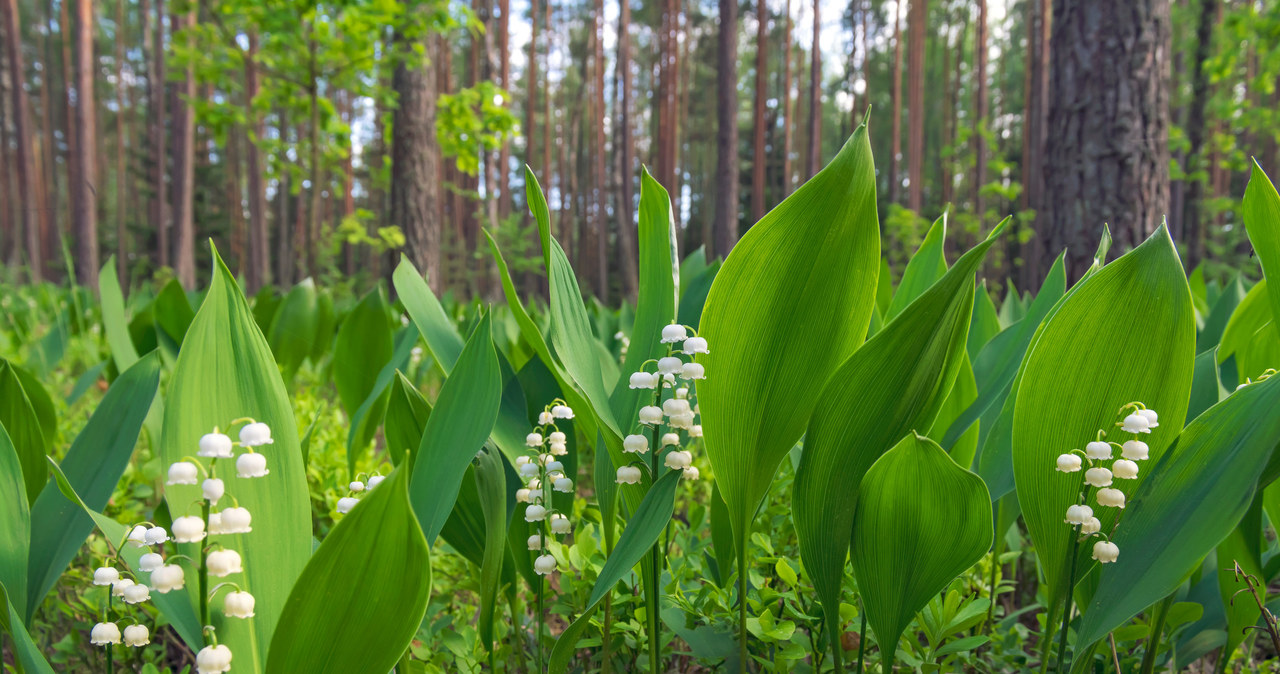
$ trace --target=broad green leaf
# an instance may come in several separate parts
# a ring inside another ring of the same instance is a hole
[[[1236,308],[1244,299],[1247,293],[1238,274],[1227,286],[1218,298],[1205,321],[1204,328],[1197,334],[1197,353],[1202,353],[1210,350],[1218,345],[1222,338],[1228,322],[1234,313]]]
[[[185,334],[194,318],[194,314],[185,292],[177,279],[171,279],[161,290],[157,295],[152,305],[155,320],[160,329],[178,346],[184,341]]]
[[[674,511],[675,492],[680,480],[680,471],[669,470],[654,483],[631,518],[598,576],[584,610],[561,634],[552,650],[547,668],[547,672],[560,673],[567,671],[570,659],[575,655],[578,641],[590,623],[590,619],[601,601],[649,552],[670,521]]]
[[[54,674],[54,671],[24,625],[20,616],[11,599],[4,583],[0,583],[0,599],[4,601],[4,606],[0,607],[5,613],[0,623],[10,635],[14,654],[21,669],[29,674]]]
[[[945,432],[956,418],[976,400],[978,391],[973,369],[967,351],[962,356],[956,379],[929,431],[926,435],[936,442],[941,440]],[[979,441],[979,424],[974,424],[947,450],[954,460],[965,469],[973,468]]]
[[[1254,501],[1238,524],[1216,548],[1216,571],[1220,593],[1226,613],[1228,638],[1225,645],[1224,656],[1229,657],[1248,636],[1246,628],[1257,623],[1261,614],[1256,604],[1250,597],[1243,595],[1236,601],[1237,592],[1245,587],[1243,578],[1237,577],[1234,566],[1238,563],[1243,572],[1265,582],[1266,576],[1263,571],[1261,558],[1263,541],[1262,510],[1262,494],[1255,494]]]
[[[0,424],[0,494],[6,495],[0,501],[0,586],[6,588],[10,601],[16,601],[21,606],[25,606],[28,589],[28,554],[30,546],[31,519],[23,471],[15,448],[3,424]],[[20,624],[25,619],[14,617]]]
[[[386,405],[386,387],[397,364],[393,362],[393,337],[386,304],[380,288],[373,288],[347,316],[339,328],[334,349],[333,380],[350,425],[347,442],[347,461],[349,470],[353,475],[356,462],[375,434]],[[385,377],[381,376],[384,368],[390,368]],[[416,333],[409,341],[416,341]],[[368,406],[364,406],[367,399],[371,399]],[[362,410],[362,414],[357,419],[357,412]]]
[[[19,460],[24,478],[27,497],[32,503],[46,483],[47,475],[45,456],[51,449],[53,438],[46,433],[50,429],[42,423],[36,409],[41,395],[47,396],[37,382],[29,378],[22,369],[5,359],[0,359],[0,424],[6,428]]]
[[[101,301],[101,310],[106,338],[118,371],[122,372],[130,368],[138,360],[139,355],[129,334],[122,291],[119,285],[115,257],[111,255],[99,273],[99,290]]]
[[[859,484],[873,463],[915,429],[929,429],[963,365],[973,299],[975,272],[1003,229],[1003,222],[988,239],[964,255],[955,266],[844,362],[827,383],[810,420],[793,490],[792,510],[803,563],[829,617],[837,617],[846,556],[850,544]]]
[[[277,362],[283,370],[285,381],[291,381],[299,368],[311,352],[319,320],[317,294],[315,284],[310,277],[294,286],[281,302],[272,319],[267,335],[268,342]]]
[[[707,295],[721,266],[721,261],[717,260],[686,284],[681,286],[681,297],[677,312],[677,319],[679,323],[692,327],[696,330],[700,329],[700,322]]]
[[[428,542],[433,544],[455,503],[462,477],[489,435],[496,419],[501,398],[501,382],[498,362],[490,334],[490,316],[486,314],[468,341],[451,374],[442,387],[426,426],[414,460],[410,491],[415,513]]]
[[[221,476],[227,479],[227,492],[239,506],[247,508],[253,515],[252,533],[223,536],[222,544],[241,553],[245,572],[235,580],[243,590],[256,596],[255,618],[225,622],[218,632],[218,639],[236,654],[237,671],[263,671],[272,634],[290,589],[310,557],[312,546],[310,502],[294,414],[270,347],[262,335],[235,280],[215,249],[213,275],[208,291],[187,333],[169,384],[160,455],[164,466],[193,455],[201,436],[238,418],[249,417],[269,425],[275,443],[261,448],[268,459],[269,475],[251,480],[237,480],[224,467]],[[184,515],[199,498],[199,486],[166,486],[166,500],[171,513]],[[283,305],[276,321],[289,324]],[[197,554],[194,545],[184,544],[186,555]],[[190,589],[197,585],[192,574],[186,583]]]
[[[1066,561],[1073,533],[1062,521],[1067,508],[1079,499],[1080,476],[1056,472],[1056,457],[1096,439],[1099,430],[1107,431],[1109,440],[1126,440],[1115,426],[1121,407],[1137,400],[1169,420],[1142,438],[1150,445],[1151,459],[1158,459],[1178,433],[1178,422],[1187,409],[1194,364],[1195,325],[1189,292],[1177,253],[1166,228],[1162,227],[1141,245],[1081,281],[1059,302],[1031,344],[1022,369],[1013,412],[1012,431],[1013,468],[1019,502],[1043,572],[1051,602],[1061,599],[1068,588]],[[1107,532],[1116,518],[1115,508],[1100,508],[1095,511]],[[1076,579],[1085,577],[1094,563],[1083,549]],[[1128,495],[1145,480],[1145,470],[1132,485],[1125,485]]]
[[[873,316],[877,314],[882,317],[887,312],[893,296],[893,285],[892,272],[887,259],[882,257],[879,262],[879,272],[877,280],[876,293],[876,298],[874,307]]]
[[[397,370],[395,380],[390,388],[391,392],[385,413],[384,432],[388,454],[392,463],[397,466],[403,461],[407,452],[411,457],[417,451],[431,411],[431,404],[402,373]]]
[[[1253,164],[1252,172],[1243,197],[1242,214],[1247,233],[1261,264],[1265,279],[1275,281],[1280,275],[1280,196],[1271,181],[1255,160]],[[1280,327],[1280,283],[1275,283],[1268,292],[1273,322]]]
[[[916,252],[908,261],[896,291],[883,317],[885,324],[890,321],[945,274],[947,270],[947,264],[944,253],[944,246],[947,229],[947,214],[945,211],[931,226]]]
[[[1080,644],[1094,641],[1176,589],[1191,570],[1238,525],[1253,501],[1258,485],[1258,479],[1280,441],[1280,416],[1273,412],[1280,407],[1280,376],[1241,388],[1193,420],[1178,437],[1177,443],[1156,461],[1143,462],[1143,470],[1149,473],[1130,503],[1113,538],[1121,553],[1118,562],[1102,566],[1099,587],[1086,609],[1079,633]]]
[[[712,546],[716,561],[719,574],[718,583],[722,587],[726,585],[734,568],[735,559],[733,531],[730,523],[728,510],[723,498],[720,494],[718,485],[713,482],[710,509],[710,529],[712,540]]]
[[[918,435],[910,435],[885,454],[868,470],[859,487],[851,559],[868,622],[890,660],[904,629],[930,600],[986,553],[993,540],[991,500],[980,477],[960,467],[933,441]]]
[[[493,651],[495,607],[499,593],[504,560],[507,554],[507,509],[506,476],[501,456],[494,448],[483,450],[477,455],[478,462],[474,469],[475,483],[483,516],[485,537],[483,557],[480,574],[480,612],[478,624],[481,639],[486,651]]]
[[[143,357],[117,378],[71,446],[61,463],[61,470],[89,510],[101,511],[105,509],[131,458],[141,430],[158,389],[161,363],[157,351]],[[31,510],[32,531],[31,542],[29,592],[25,606],[26,615],[30,618],[79,550],[95,523],[76,503],[68,500],[54,484],[48,484],[39,495]]]
[[[266,671],[347,674],[353,672],[388,672],[393,668],[417,631],[425,613],[431,586],[430,550],[414,515],[407,491],[408,474],[397,468],[383,483],[368,492],[352,510],[329,533],[294,584],[272,640]]]
[[[967,344],[968,353],[971,360],[976,359],[981,349],[994,337],[1002,331],[996,308],[986,288],[986,283],[984,279],[976,290],[974,307]]]
[[[1217,360],[1220,365],[1233,355],[1239,382],[1256,378],[1267,369],[1280,367],[1280,330],[1274,320],[1268,306],[1269,284],[1264,278],[1253,287],[1235,309],[1227,323],[1217,350]]]
[[[1214,351],[1211,349],[1198,354],[1195,359],[1193,379],[1187,413],[1183,423],[1184,427],[1196,417],[1223,399],[1227,393],[1223,388],[1221,384]]]
[[[1196,316],[1198,330],[1203,327],[1203,322],[1209,313],[1210,307],[1208,296],[1208,288],[1204,278],[1204,264],[1197,266],[1187,277],[1189,287]]]
[[[873,166],[866,124],[859,127],[833,161],[753,226],[734,247],[714,281],[702,316],[701,333],[709,342],[710,354],[698,357],[708,374],[698,388],[705,446],[728,509],[739,555],[744,555],[750,520],[770,485],[778,464],[801,436],[826,381],[864,339],[874,302],[880,249]]]
[[[403,256],[393,275],[393,284],[399,297],[411,319],[425,339],[437,365],[445,376],[450,374],[464,348],[464,340],[423,277],[407,256]]]
[[[333,304],[332,293],[331,289],[320,289],[317,293],[317,315],[315,336],[309,358],[313,364],[319,364],[330,351],[335,339],[334,329],[338,318]]]

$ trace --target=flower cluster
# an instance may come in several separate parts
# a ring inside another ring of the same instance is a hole
[[[366,476],[363,473],[355,477],[359,478],[348,483],[348,494],[338,499],[334,510],[339,514],[345,514],[350,512],[359,502],[360,495],[374,488],[384,480],[385,476],[377,474]],[[358,479],[362,477],[366,478],[364,480]]]
[[[662,328],[661,342],[668,345],[666,356],[642,363],[639,370],[629,376],[629,388],[655,390],[653,404],[642,407],[638,412],[638,432],[625,436],[623,444],[624,453],[646,455],[652,447],[646,432],[651,433],[654,452],[650,469],[656,479],[659,458],[667,469],[681,470],[683,479],[695,480],[699,478],[699,469],[692,465],[692,453],[684,447],[689,440],[702,437],[702,428],[698,421],[699,412],[696,395],[696,382],[705,378],[705,367],[693,359],[696,355],[709,353],[707,341],[703,337],[689,336],[689,327],[673,323]],[[641,483],[643,459],[617,468],[616,480],[620,485]],[[655,365],[655,372],[645,370],[651,363]]]
[[[208,577],[223,578],[244,573],[240,553],[219,543],[203,543],[211,536],[251,533],[251,513],[226,494],[226,484],[218,475],[218,461],[234,459],[235,479],[257,479],[269,474],[267,457],[254,449],[273,443],[269,426],[249,418],[234,420],[230,426],[243,423],[236,442],[216,428],[199,438],[197,455],[171,464],[168,469],[166,485],[200,485],[200,516],[184,515],[173,519],[170,531],[150,523],[138,524],[130,530],[125,543],[136,548],[147,548],[137,563],[138,574],[148,574],[147,585],[108,564],[94,572],[94,585],[111,586],[104,611],[110,618],[112,598],[120,598],[126,606],[148,601],[152,591],[162,594],[185,588],[186,576],[182,561],[193,567],[201,582],[201,620],[209,626],[208,604],[223,587],[234,588],[223,597],[223,614],[228,618],[248,619],[254,616],[255,598],[232,581],[223,582],[205,592]],[[121,631],[117,624],[104,620],[92,628],[91,643],[108,647],[121,642],[136,647],[149,644],[149,631],[144,625],[132,624]],[[225,645],[217,645],[215,635],[211,643],[197,653],[197,674],[213,674],[229,671],[232,653]],[[200,543],[199,566],[190,557],[165,548],[169,544]],[[234,504],[219,511],[213,510],[225,496]],[[235,451],[237,447],[243,450],[238,456]]]
[[[562,400],[558,399],[545,407],[538,417],[537,427],[525,437],[529,454],[518,457],[516,466],[525,486],[516,492],[516,502],[526,504],[524,515],[526,522],[537,523],[537,532],[529,536],[527,542],[528,550],[541,553],[534,559],[533,568],[540,575],[547,575],[557,571],[557,560],[547,551],[548,530],[551,535],[564,535],[572,532],[572,524],[565,514],[556,511],[551,496],[552,492],[575,493],[574,482],[565,472],[565,468],[560,458],[567,455],[567,435],[557,426],[557,420],[572,420],[575,412]]]
[[[1140,437],[1158,426],[1158,414],[1136,401],[1124,406],[1119,412],[1129,412],[1117,425],[1121,432],[1135,436],[1122,444],[1103,440],[1107,432],[1100,430],[1093,441],[1086,444],[1083,451],[1077,449],[1056,458],[1056,470],[1063,473],[1075,473],[1084,470],[1083,483],[1077,502],[1068,508],[1064,521],[1086,537],[1097,536],[1103,539],[1094,543],[1091,557],[1101,563],[1110,563],[1118,560],[1119,548],[1110,540],[1112,535],[1101,531],[1101,523],[1089,503],[1090,490],[1096,489],[1094,500],[1099,507],[1125,508],[1126,494],[1115,480],[1132,480],[1138,478],[1139,462],[1149,458],[1149,447]],[[1113,449],[1120,449],[1120,458],[1113,460]],[[1110,467],[1103,464],[1110,461]]]

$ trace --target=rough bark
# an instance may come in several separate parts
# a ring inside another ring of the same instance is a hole
[[[902,87],[902,52],[901,7],[903,3],[900,1],[895,3],[895,9],[893,35],[893,58],[891,92],[892,109],[891,118],[891,153],[889,161],[888,176],[887,204],[897,203],[901,180],[899,174],[901,147]]]
[[[1067,249],[1069,277],[1077,280],[1087,268],[1104,223],[1110,223],[1116,250],[1122,251],[1139,243],[1157,227],[1168,206],[1168,74],[1170,43],[1170,8],[1168,0],[1135,0],[1121,4],[1104,0],[1061,0],[1054,4],[1051,55],[1051,98],[1045,171],[1047,216],[1043,230],[1048,236],[1048,251]]]
[[[3,0],[0,5],[3,10],[3,25],[5,37],[6,57],[11,85],[11,102],[17,151],[16,185],[19,194],[29,194],[35,173],[35,167],[30,140],[31,121],[29,103],[23,76],[25,70],[20,37],[20,23],[17,0]],[[42,281],[43,254],[36,214],[37,208],[22,208],[20,220],[25,241],[29,276],[32,282]]]
[[[1201,214],[1205,185],[1203,154],[1207,128],[1206,119],[1206,109],[1209,96],[1209,78],[1205,66],[1211,52],[1213,31],[1217,21],[1219,0],[1201,0],[1201,10],[1196,29],[1196,48],[1192,66],[1191,88],[1192,96],[1187,112],[1186,130],[1188,145],[1186,172],[1191,178],[1186,188],[1182,210],[1182,223],[1174,222],[1175,231],[1180,232],[1187,247],[1186,269],[1194,269],[1205,256],[1205,228]]]
[[[604,302],[608,303],[609,291],[609,219],[607,209],[608,195],[606,153],[606,138],[604,126],[605,111],[605,66],[603,41],[604,19],[604,0],[595,0],[595,9],[593,17],[595,35],[594,46],[594,84],[592,92],[595,101],[594,116],[591,122],[594,137],[592,163],[592,208],[595,224],[595,249],[597,273],[597,296]]]
[[[392,129],[391,204],[391,222],[404,232],[410,257],[421,272],[425,274],[433,290],[438,293],[442,291],[440,268],[441,225],[436,187],[440,174],[440,156],[434,133],[436,109],[436,76],[434,68],[424,63],[399,63],[393,76],[393,87],[398,97],[398,105],[394,113]],[[410,46],[403,36],[396,35],[398,49],[404,53],[410,53]]]
[[[813,21],[809,102],[807,169],[806,179],[816,174],[822,165],[821,135],[822,115],[821,93],[822,91],[820,33],[820,0],[813,0]]]
[[[738,13],[737,0],[719,0],[719,28],[717,46],[717,160],[715,186],[715,206],[710,257],[726,257],[738,237],[738,199],[739,181],[737,108],[737,35]]]
[[[259,79],[256,61],[257,47],[257,34],[248,33],[248,49],[245,55],[245,105],[249,135],[245,147],[248,210],[249,216],[246,247],[249,261],[247,268],[246,279],[249,292],[255,292],[270,280],[270,268],[268,261],[269,241],[264,166],[258,145],[263,133],[262,121],[253,107],[253,101],[259,91]]]
[[[782,198],[789,196],[793,188],[792,161],[793,146],[794,142],[793,131],[794,122],[793,117],[792,76],[792,21],[791,0],[787,0],[784,30],[784,45],[782,56],[784,65],[783,84],[783,178]]]
[[[156,15],[151,37],[151,57],[148,63],[148,162],[151,175],[151,193],[150,216],[156,231],[156,264],[161,267],[169,265],[170,255],[169,239],[170,195],[166,165],[168,160],[167,135],[166,131],[168,112],[167,108],[164,33],[165,0],[155,0]]]
[[[975,39],[975,65],[974,69],[975,89],[975,132],[973,136],[973,151],[975,155],[975,170],[973,183],[975,211],[980,218],[985,211],[985,207],[982,189],[986,182],[987,157],[985,133],[989,112],[988,108],[987,77],[988,49],[987,45],[988,33],[986,0],[977,0],[977,19]]]
[[[510,0],[497,0],[500,14],[497,33],[499,68],[499,85],[509,92],[511,91],[509,38],[510,32]],[[510,142],[504,138],[499,151],[495,185],[499,200],[497,204],[499,220],[505,220],[511,211],[512,197],[511,191],[508,187],[510,168]]]
[[[75,108],[77,147],[72,159],[78,166],[78,182],[72,186],[72,198],[74,207],[73,230],[77,280],[82,285],[96,289],[99,264],[97,228],[97,200],[98,186],[96,105],[94,93],[95,65],[93,38],[93,13],[92,0],[75,0],[75,20],[74,24],[76,104]]]
[[[176,276],[182,285],[188,289],[196,287],[196,280],[194,253],[195,243],[194,220],[195,118],[193,103],[196,95],[194,67],[188,65],[175,97],[174,117],[173,178],[173,265]],[[194,8],[183,15],[173,14],[172,19],[175,32],[195,26],[196,15]]]
[[[19,269],[21,262],[20,252],[22,247],[21,234],[17,225],[17,200],[11,186],[17,170],[10,153],[9,131],[11,88],[6,50],[0,49],[0,263],[11,269]],[[6,35],[4,28],[3,10],[0,10],[0,35]]]
[[[925,107],[924,98],[924,79],[925,33],[928,15],[927,0],[911,0],[908,20],[910,49],[908,59],[908,168],[909,178],[907,207],[918,214],[923,204],[923,159]]]
[[[619,196],[618,221],[618,253],[623,284],[624,297],[634,303],[638,298],[637,240],[634,199],[634,145],[631,110],[632,87],[630,41],[631,8],[629,0],[621,0],[618,41],[618,83],[620,98],[618,102],[619,138],[620,149],[619,153],[620,169],[618,174]]]
[[[768,11],[764,0],[756,0],[757,36],[756,34],[755,91],[753,118],[753,146],[751,207],[750,222],[757,222],[764,215],[766,206],[765,193],[767,167],[765,133],[765,113],[767,98]]]
[[[115,59],[116,84],[115,88],[117,109],[115,113],[116,129],[116,174],[115,178],[116,194],[115,214],[116,228],[116,261],[118,280],[121,287],[128,290],[128,260],[129,242],[126,218],[126,197],[129,174],[126,160],[128,153],[127,127],[124,122],[125,111],[130,109],[125,102],[124,68],[126,36],[124,30],[125,0],[117,0],[116,12]]]

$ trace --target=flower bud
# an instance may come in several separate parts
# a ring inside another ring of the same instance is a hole
[[[96,586],[107,586],[112,585],[120,579],[120,575],[118,571],[112,567],[100,567],[95,570],[93,584]]]
[[[1117,489],[1111,488],[1104,488],[1098,490],[1096,497],[1098,502],[1102,506],[1115,507],[1123,509],[1125,506],[1125,496],[1123,492]]]
[[[1119,459],[1114,462],[1111,470],[1116,478],[1123,479],[1133,479],[1137,478],[1139,471],[1138,464],[1133,461],[1125,459]]]
[[[349,483],[349,490],[352,492],[359,493],[365,491],[366,487],[364,483],[357,480]]]
[[[245,425],[239,432],[240,443],[245,447],[254,447],[274,443],[269,426],[261,422],[256,422]]]
[[[1096,487],[1109,487],[1112,483],[1112,472],[1106,468],[1100,467],[1089,468],[1085,473],[1085,482],[1091,486]]]
[[[1112,448],[1109,443],[1102,441],[1094,441],[1088,443],[1085,448],[1086,455],[1089,459],[1096,460],[1110,460],[1112,453]]]
[[[199,441],[199,447],[197,455],[201,457],[218,458],[232,458],[232,442],[231,438],[221,433],[210,433],[202,436]]]
[[[148,627],[140,624],[135,624],[126,627],[123,632],[123,637],[125,645],[132,647],[141,647],[150,643]]]
[[[211,505],[215,505],[225,493],[225,484],[221,479],[215,478],[207,478],[202,483],[202,497]]]
[[[206,558],[206,567],[209,574],[218,577],[222,577],[243,572],[241,556],[235,550],[221,549],[209,552]]]
[[[525,515],[525,522],[536,522],[541,521],[545,518],[547,511],[542,505],[533,504],[526,506]]]
[[[254,616],[255,599],[251,593],[239,591],[227,593],[224,599],[224,613],[227,617],[240,618],[250,618]]]
[[[220,674],[230,671],[230,665],[232,658],[232,653],[226,645],[219,644],[212,646],[207,646],[200,650],[196,656],[197,674]]]
[[[198,469],[196,465],[190,462],[180,461],[170,465],[168,472],[168,476],[167,485],[193,485],[197,484],[198,478]]]
[[[1066,453],[1058,456],[1056,462],[1056,469],[1061,472],[1067,473],[1080,471],[1082,464],[1082,460],[1079,455],[1072,453]]]
[[[1136,461],[1145,460],[1149,458],[1149,448],[1147,444],[1139,440],[1130,440],[1122,444],[1121,456],[1125,459]]]
[[[552,416],[557,419],[574,419],[574,412],[569,406],[563,405],[553,405],[551,412]]]
[[[1094,544],[1092,554],[1092,558],[1101,563],[1112,563],[1118,560],[1119,551],[1118,547],[1113,543],[1109,541],[1099,541]]]
[[[349,496],[340,498],[338,500],[335,507],[335,511],[340,514],[344,514],[348,513],[359,503],[358,499]]]
[[[649,449],[648,439],[643,435],[635,434],[625,436],[623,446],[624,452],[633,453],[646,453]]]
[[[256,478],[266,476],[269,472],[265,455],[251,452],[242,454],[237,457],[236,464],[237,476],[240,478]]]
[[[114,622],[96,623],[91,630],[91,645],[108,646],[121,643],[121,634],[118,626]]]
[[[150,580],[157,593],[166,594],[173,590],[181,590],[185,585],[185,575],[181,567],[173,564],[165,564],[151,572]]]
[[[694,336],[685,340],[683,346],[683,352],[687,355],[704,354],[709,353],[707,340],[701,337]]]
[[[173,540],[179,543],[192,543],[202,541],[205,537],[205,522],[201,517],[191,516],[185,516],[175,519],[172,524],[174,537]]]
[[[669,325],[664,326],[661,333],[661,343],[667,344],[671,343],[684,342],[687,338],[687,331],[683,325],[673,323]]]

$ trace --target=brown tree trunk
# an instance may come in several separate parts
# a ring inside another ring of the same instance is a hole
[[[822,111],[821,94],[822,90],[820,32],[820,0],[813,0],[813,30],[811,56],[810,96],[809,105],[809,121],[808,125],[809,139],[807,178],[815,175],[822,166],[822,147],[821,143]]]
[[[35,174],[35,165],[30,140],[31,125],[29,104],[24,77],[25,70],[21,42],[21,34],[17,0],[3,0],[0,5],[3,11],[6,57],[12,90],[11,99],[17,155],[16,185],[19,195],[30,194]],[[20,208],[22,230],[25,240],[31,282],[40,282],[43,278],[43,255],[35,208]]]
[[[737,0],[719,0],[719,26],[717,46],[717,160],[715,186],[715,204],[712,245],[708,257],[726,257],[738,237],[738,202],[739,180],[737,107],[737,35],[738,13]]]
[[[987,73],[988,51],[987,43],[988,35],[986,0],[977,0],[977,21],[975,39],[975,67],[974,71],[975,89],[975,132],[973,136],[973,150],[975,155],[974,190],[975,213],[981,218],[986,213],[982,189],[986,182],[987,157],[985,136],[988,114]]]
[[[1089,266],[1103,223],[1109,223],[1118,251],[1135,246],[1156,228],[1168,207],[1168,56],[1171,49],[1169,0],[1134,0],[1120,4],[1106,0],[1060,0],[1054,4],[1051,56],[1051,99],[1045,171],[1047,215],[1043,232],[1049,237],[1048,251],[1067,249],[1069,277],[1077,280]]]
[[[393,87],[398,97],[398,105],[394,113],[392,128],[391,222],[404,232],[410,257],[437,294],[443,289],[440,271],[440,247],[442,226],[436,189],[440,174],[440,152],[435,136],[436,94],[436,73],[432,66],[422,63],[399,63],[395,69]],[[403,54],[412,54],[411,46],[403,35],[396,34],[397,49]]]
[[[126,198],[129,173],[127,169],[128,143],[126,136],[126,126],[124,122],[125,111],[131,109],[125,105],[124,95],[125,87],[123,73],[126,37],[124,31],[125,0],[117,0],[115,41],[116,97],[116,202],[115,206],[116,234],[116,250],[118,282],[123,289],[128,289],[128,234],[126,220]]]
[[[80,284],[96,289],[99,263],[97,240],[97,142],[96,109],[94,92],[95,64],[93,37],[93,13],[92,0],[75,0],[75,21],[74,25],[75,57],[76,122],[77,148],[72,160],[78,165],[78,182],[71,187],[74,208],[73,229],[77,279]]]
[[[902,89],[902,53],[901,8],[903,2],[895,2],[895,9],[893,35],[893,58],[891,92],[892,107],[891,120],[891,154],[889,162],[888,177],[887,202],[891,204],[897,203],[901,180],[899,174],[901,147]]]
[[[70,232],[75,232],[76,226],[78,189],[81,184],[78,150],[79,134],[76,128],[77,113],[72,96],[76,84],[75,59],[73,47],[74,33],[70,11],[71,1],[60,1],[58,27],[61,40],[63,87],[63,136],[65,148],[64,163],[67,169],[67,192],[65,196],[68,206],[67,214]],[[43,233],[47,272],[58,275],[63,268],[63,233],[45,229]]]
[[[246,221],[244,215],[244,203],[241,172],[243,136],[243,130],[238,127],[227,129],[224,161],[226,198],[230,224],[230,247],[235,270],[239,273],[245,273],[248,265]]]
[[[306,250],[304,274],[310,276],[318,273],[321,221],[320,216],[322,185],[321,179],[322,173],[320,143],[321,144],[320,125],[318,44],[308,28],[308,76],[306,81],[309,104],[308,140],[309,154],[308,168],[310,175],[308,193],[308,201],[303,238]]]
[[[53,22],[52,1],[47,0],[44,6],[43,25],[47,30],[37,31],[37,51],[43,59],[45,76],[49,78],[45,86],[40,87],[40,105],[42,112],[41,126],[37,144],[33,149],[32,158],[36,165],[36,173],[31,184],[39,196],[39,202],[43,207],[37,217],[41,241],[55,241],[61,229],[59,211],[62,201],[59,197],[57,165],[57,144],[54,139],[58,126],[55,105],[52,98],[54,57],[52,40],[46,36],[53,34],[49,28]],[[43,251],[46,257],[51,256],[53,248],[45,244]],[[46,266],[45,271],[48,275],[50,271]]]
[[[794,126],[793,112],[792,81],[792,21],[791,0],[787,0],[784,30],[784,45],[782,56],[784,66],[783,85],[783,181],[782,198],[789,196],[793,188],[793,176],[792,157],[794,142],[793,130]]]
[[[631,13],[630,0],[621,0],[618,41],[618,78],[620,94],[618,117],[620,126],[619,132],[620,150],[619,154],[620,168],[618,176],[619,190],[618,227],[618,246],[624,298],[634,303],[638,297],[637,243],[638,238],[634,216],[634,151],[631,114],[632,81],[631,74],[630,33]]]
[[[1211,53],[1213,32],[1219,11],[1219,0],[1201,0],[1201,10],[1196,29],[1196,48],[1193,62],[1191,83],[1192,95],[1187,113],[1186,130],[1188,145],[1186,172],[1191,177],[1187,186],[1182,209],[1182,222],[1172,223],[1187,246],[1186,269],[1194,269],[1205,256],[1205,228],[1201,214],[1205,182],[1203,153],[1207,129],[1206,118],[1206,109],[1209,96],[1209,78],[1205,66]]]
[[[595,0],[593,19],[595,36],[594,43],[594,84],[592,93],[595,103],[593,107],[594,113],[591,124],[594,135],[592,162],[592,211],[594,223],[597,276],[597,298],[607,303],[609,295],[609,266],[608,262],[609,224],[607,209],[608,196],[606,155],[606,139],[604,127],[605,109],[605,67],[603,41],[604,17],[603,0]]]
[[[11,158],[9,136],[9,121],[12,115],[9,111],[11,96],[10,74],[7,57],[7,50],[0,49],[0,263],[10,269],[17,270],[21,265],[22,234],[16,224],[18,220],[18,204],[11,185],[17,170]],[[0,10],[0,36],[10,39],[5,31],[4,10]]]
[[[256,59],[258,42],[256,33],[250,32],[247,37],[248,49],[245,55],[245,106],[249,135],[245,148],[249,217],[246,247],[249,261],[246,277],[249,292],[255,292],[269,281],[270,267],[268,262],[269,240],[264,168],[258,144],[262,138],[263,130],[262,120],[252,106],[259,91],[259,83]]]
[[[510,0],[498,0],[500,16],[497,30],[500,86],[511,91],[509,38],[510,22]],[[513,196],[508,186],[510,170],[510,142],[504,138],[500,149],[497,167],[497,180],[494,186],[498,195],[498,218],[504,221],[510,213]]]
[[[185,288],[192,289],[196,284],[196,276],[194,256],[195,239],[194,226],[194,195],[195,127],[194,100],[196,96],[194,66],[188,66],[175,99],[173,163],[174,174],[173,189],[173,264],[176,277]],[[194,8],[184,14],[173,14],[171,19],[174,32],[195,27],[196,14]]]
[[[289,171],[280,171],[279,186],[277,193],[276,250],[277,269],[275,281],[284,289],[294,283],[294,253],[293,231],[289,209],[292,189]],[[277,109],[275,113],[279,135],[283,142],[289,142],[293,135],[283,112]]]
[[[545,180],[550,169],[547,165],[538,166],[535,157],[535,138],[539,133],[536,121],[538,72],[537,51],[539,36],[539,0],[531,0],[530,15],[531,37],[529,44],[526,72],[526,97],[524,133],[526,138],[525,159],[526,164],[534,169]],[[550,140],[545,135],[542,140],[544,145]]]
[[[1028,19],[1028,84],[1024,114],[1024,144],[1023,167],[1024,208],[1032,209],[1039,216],[1045,209],[1044,155],[1048,124],[1049,84],[1049,58],[1052,16],[1051,0],[1032,0],[1029,11],[1031,15]],[[1018,251],[1023,260],[1020,285],[1025,288],[1036,288],[1043,277],[1042,265],[1046,254],[1043,238],[1036,237]]]
[[[763,216],[766,208],[765,192],[767,165],[765,135],[765,111],[767,99],[767,61],[768,13],[764,0],[756,0],[756,11],[758,28],[756,39],[756,62],[755,95],[753,115],[753,148],[751,210],[750,223],[758,222]]]
[[[161,267],[168,266],[170,261],[169,230],[170,193],[166,165],[168,158],[166,126],[168,114],[167,107],[165,62],[164,51],[164,0],[155,0],[156,15],[150,42],[151,57],[148,62],[148,162],[151,175],[151,189],[150,218],[156,230],[156,265]]]
[[[911,0],[908,19],[909,29],[908,82],[908,166],[909,179],[907,208],[917,213],[921,212],[923,204],[923,159],[925,107],[924,100],[924,77],[925,34],[928,15],[927,0]]]

